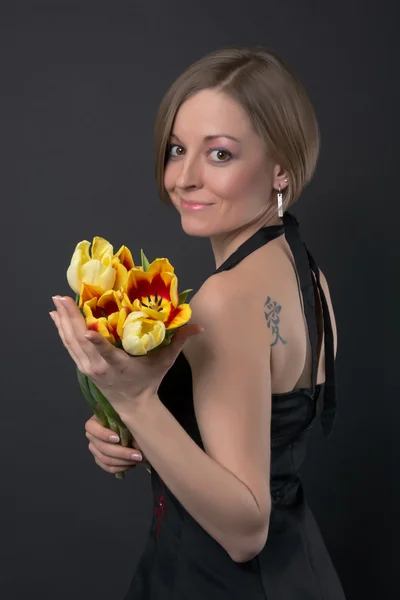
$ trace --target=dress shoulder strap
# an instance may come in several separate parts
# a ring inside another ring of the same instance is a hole
[[[284,234],[284,225],[276,225],[274,226],[266,226],[259,229],[249,238],[243,243],[215,270],[214,274],[231,269],[241,262],[246,257],[261,247],[280,236]]]
[[[323,314],[324,328],[325,370],[326,378],[323,393],[319,395],[317,403],[317,413],[320,419],[324,435],[328,438],[333,428],[337,408],[334,348],[334,339],[328,304],[321,284],[318,266],[301,238],[297,219],[287,211],[283,217],[286,239],[292,251],[300,283],[301,292],[303,297],[304,309],[309,335],[312,355],[312,391],[315,395],[318,363],[317,348],[318,338],[315,311],[315,285],[317,286],[321,300]]]
[[[334,351],[334,339],[332,326],[329,309],[325,293],[320,282],[320,275],[318,267],[309,251],[307,250],[311,267],[315,275],[320,295],[323,312],[325,348],[325,378],[324,393],[322,397],[319,401],[320,405],[318,410],[324,435],[327,437],[331,434],[336,416],[337,407],[336,386],[335,360]]]

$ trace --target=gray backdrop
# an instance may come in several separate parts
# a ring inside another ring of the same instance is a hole
[[[64,275],[76,242],[100,234],[118,246],[127,242],[138,261],[140,247],[152,258],[167,255],[176,267],[182,288],[197,288],[214,269],[209,241],[187,237],[181,230],[178,216],[157,199],[153,166],[153,123],[159,100],[175,77],[191,62],[216,47],[231,44],[262,44],[280,53],[291,64],[308,89],[318,115],[322,134],[322,149],[316,175],[295,210],[306,242],[329,280],[339,328],[338,378],[339,414],[333,437],[325,442],[318,426],[312,437],[304,476],[309,502],[319,522],[349,600],[393,598],[393,527],[398,525],[391,488],[391,431],[395,421],[388,395],[383,393],[383,355],[394,342],[383,327],[385,297],[381,257],[382,240],[391,220],[385,201],[394,190],[390,182],[395,164],[390,145],[391,116],[383,103],[391,94],[391,82],[398,69],[390,63],[394,45],[394,14],[384,2],[369,8],[365,2],[234,2],[221,2],[14,2],[0,7],[1,123],[1,218],[3,243],[1,378],[1,530],[0,597],[5,600],[49,599],[117,600],[123,597],[144,545],[151,518],[150,476],[142,467],[130,472],[124,484],[98,469],[88,449],[83,426],[90,413],[78,389],[72,364],[47,313],[52,307],[51,295],[70,293]],[[389,252],[386,265],[395,267],[395,253]]]

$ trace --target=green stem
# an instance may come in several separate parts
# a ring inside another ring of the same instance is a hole
[[[123,424],[120,427],[120,431],[121,445],[124,447],[132,447],[132,435],[128,428]]]
[[[89,378],[77,369],[77,377],[81,391],[92,411],[101,425],[112,430],[120,437],[120,444],[124,447],[129,447],[132,442],[132,437],[130,432],[121,420],[119,416],[107,399]],[[120,480],[124,480],[125,476],[125,472],[115,473],[115,477]]]
[[[132,436],[130,432],[125,425],[124,425],[121,420],[121,424],[119,427],[120,445],[122,445],[122,447],[131,447],[132,441]],[[125,472],[120,472],[115,474],[115,477],[120,480],[124,480],[125,478]]]
[[[106,416],[102,410],[99,406],[97,406],[94,412],[95,415],[101,426],[107,428],[109,424]]]
[[[92,381],[87,377],[88,386],[90,393],[105,415],[110,429],[119,435],[120,439],[120,444],[124,447],[129,447],[132,441],[132,437],[130,432],[124,424],[115,410],[107,399]],[[115,473],[116,479],[125,480],[125,472]]]
[[[120,419],[118,414],[107,399],[92,381],[88,376],[87,378],[88,388],[91,395],[94,399],[96,403],[100,406],[107,418],[110,424],[114,422],[118,424],[122,423]]]
[[[79,385],[82,392],[85,398],[93,413],[95,413],[98,405],[89,390],[87,377],[81,372],[77,368],[77,376]]]
[[[80,388],[88,404],[92,410],[100,424],[104,427],[108,427],[108,421],[106,416],[104,412],[90,392],[87,375],[82,374],[77,368],[77,376]]]

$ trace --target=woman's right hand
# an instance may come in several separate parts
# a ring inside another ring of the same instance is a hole
[[[116,435],[112,430],[104,427],[100,424],[94,415],[85,423],[86,436],[89,441],[89,451],[93,454],[94,459],[98,466],[107,472],[113,474],[130,470],[138,464],[142,464],[148,468],[150,466],[135,440],[132,441],[133,448],[122,447],[112,436]]]

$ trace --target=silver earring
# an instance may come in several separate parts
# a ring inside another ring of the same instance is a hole
[[[281,191],[281,187],[279,184],[279,190],[277,195],[278,205],[278,215],[279,217],[283,217],[283,207],[282,209],[283,203],[283,196]]]

